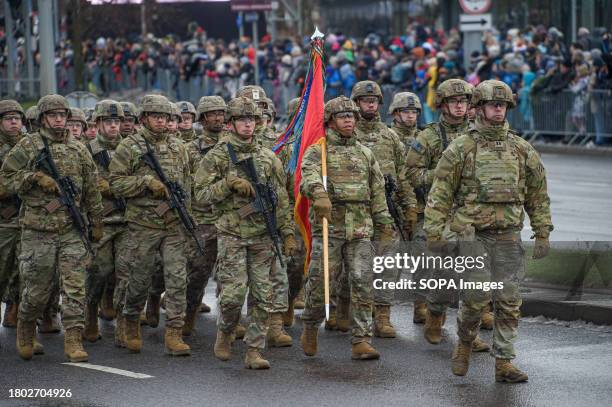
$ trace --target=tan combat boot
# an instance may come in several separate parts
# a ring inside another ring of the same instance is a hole
[[[489,307],[487,307],[485,311],[481,314],[481,321],[480,328],[483,329],[487,330],[491,330],[493,329],[494,321],[494,314],[491,312]]]
[[[337,330],[337,311],[335,306],[330,305],[329,319],[325,321],[324,329],[327,330]]]
[[[304,292],[304,288],[302,288],[299,292],[297,296],[294,301],[294,308],[300,310],[305,308]]]
[[[272,313],[270,317],[270,324],[267,336],[268,342],[271,347],[285,347],[292,346],[292,338],[285,332],[283,328],[282,313],[278,312],[279,313]]]
[[[445,313],[437,313],[431,312],[428,308],[426,315],[425,327],[424,332],[424,336],[427,341],[432,344],[438,344],[441,342],[442,334],[442,327],[444,323],[445,319]]]
[[[166,354],[173,356],[190,356],[190,347],[182,341],[182,328],[176,327],[166,327],[165,334],[165,342]]]
[[[270,363],[262,357],[259,349],[254,347],[249,347],[246,354],[245,361],[245,367],[248,369],[270,369]]]
[[[33,341],[33,354],[36,355],[43,355],[44,353],[44,347],[34,336]]]
[[[201,305],[199,307],[199,312],[202,313],[210,313],[212,308],[205,303],[201,303]]]
[[[337,325],[337,329],[342,332],[348,332],[350,329],[350,298],[348,299],[340,298],[338,303],[336,315]]]
[[[97,309],[98,308],[96,304],[87,304],[85,311],[85,326],[83,332],[83,339],[93,343],[94,342],[101,338],[99,331]]]
[[[283,325],[286,327],[290,327],[293,326],[294,320],[294,300],[289,303],[288,309],[287,311],[283,313],[282,317],[283,321]]]
[[[127,348],[125,333],[125,318],[121,312],[116,312],[116,319],[115,323],[116,323],[114,334],[114,343],[116,347],[123,348]]]
[[[375,306],[374,331],[374,335],[378,337],[385,338],[396,338],[396,333],[395,329],[390,320],[390,316],[391,308],[390,306]]]
[[[81,333],[81,329],[76,327],[67,329],[65,332],[64,345],[64,351],[66,356],[70,362],[87,362],[88,358],[88,355],[83,348],[82,344]]]
[[[452,370],[453,374],[460,376],[464,376],[467,374],[469,367],[469,360],[471,355],[472,347],[472,342],[464,342],[460,340],[457,344],[453,352],[452,357]]]
[[[55,314],[50,311],[46,310],[43,314],[42,319],[38,321],[38,333],[59,333],[61,330],[57,314]]]
[[[225,333],[218,329],[216,339],[214,346],[214,354],[216,358],[223,361],[228,361],[231,357],[231,344],[233,335],[229,333]]]
[[[318,331],[318,326],[304,324],[302,334],[300,340],[301,345],[304,352],[307,356],[313,356],[317,353],[318,347],[317,341]]]
[[[149,295],[147,300],[146,311],[146,322],[149,327],[155,328],[159,325],[160,313],[161,297],[156,295]]]
[[[33,355],[33,343],[35,331],[35,322],[29,322],[18,320],[17,326],[16,345],[18,353],[21,358],[25,360],[30,360]]]
[[[124,319],[125,329],[125,341],[127,349],[134,353],[140,353],[142,346],[142,340],[141,336],[139,320],[131,320],[126,318]]]
[[[475,352],[486,352],[490,351],[490,346],[487,342],[482,340],[478,335],[472,343],[472,351]]]
[[[99,317],[107,321],[111,321],[116,318],[116,311],[113,306],[113,290],[105,289],[102,297],[100,302]]]
[[[185,336],[190,336],[195,333],[195,325],[197,313],[197,309],[189,309],[186,313],[184,321],[184,324],[182,328],[182,335]]]
[[[17,325],[18,303],[8,302],[6,304],[4,316],[2,322],[2,326],[9,328],[15,328]]]
[[[414,305],[413,323],[417,324],[421,324],[425,323],[426,319],[427,305],[425,301],[421,300],[415,300],[414,303],[413,307]]]
[[[495,367],[495,378],[496,382],[500,382],[515,383],[524,382],[528,381],[528,375],[517,368],[511,363],[511,360],[507,359],[496,358]]]
[[[378,351],[368,342],[363,341],[352,345],[352,354],[351,358],[355,360],[368,360],[379,359],[380,355]]]

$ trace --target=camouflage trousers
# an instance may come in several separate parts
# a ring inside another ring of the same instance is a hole
[[[294,236],[297,243],[297,249],[295,255],[287,259],[288,296],[288,301],[292,302],[298,295],[303,286],[304,276],[304,264],[306,253],[305,245],[300,233],[297,229]]]
[[[281,266],[279,259],[276,256],[270,272],[270,280],[272,284],[272,295],[270,312],[275,313],[286,312],[288,308],[288,296],[289,288],[286,259],[283,259],[285,263],[285,267]]]
[[[524,274],[525,266],[524,250],[521,243],[520,232],[507,232],[502,234],[493,231],[477,233],[475,243],[460,243],[460,255],[465,256],[483,256],[485,266],[481,269],[475,268],[467,270],[459,277],[464,282],[503,282],[503,289],[487,291],[475,289],[464,289],[461,293],[462,300],[458,315],[458,337],[464,341],[474,341],[479,331],[481,314],[492,299],[494,319],[492,356],[512,360],[515,356],[514,342],[517,336],[518,324],[522,302],[519,289],[519,283]]]
[[[413,232],[413,236],[411,244],[413,255],[417,256],[425,252],[426,246],[426,234],[423,228],[424,224],[424,214],[419,213],[415,231]],[[420,268],[412,274],[412,279],[417,282],[422,279],[428,279],[431,275],[431,271],[424,268]],[[419,288],[414,290],[415,300],[426,301],[428,294],[427,290]]]
[[[197,311],[200,305],[208,282],[212,274],[217,257],[217,233],[214,225],[198,225],[196,232],[197,236],[203,244],[204,254],[200,253],[195,242],[192,237],[187,237],[186,253],[187,261],[187,290],[186,295],[187,311]]]
[[[248,289],[251,302],[249,309],[249,322],[244,339],[245,343],[250,347],[264,348],[269,324],[269,313],[272,307],[272,299],[273,291],[270,276],[271,270],[275,257],[270,239],[266,236],[259,236],[251,238],[241,238],[226,234],[218,233],[217,279],[220,286],[218,328],[221,332],[232,333],[240,319],[241,311]]]
[[[96,253],[91,265],[87,270],[86,291],[87,303],[93,305],[99,304],[104,292],[107,283],[113,275],[116,269],[120,267],[119,256],[120,251],[125,247],[127,232],[126,234],[127,225],[123,224],[106,224],[104,230],[104,235],[100,242],[95,245]],[[125,270],[123,274],[128,273]]]
[[[55,281],[59,281],[62,299],[61,303],[62,323],[65,329],[84,327],[85,283],[86,270],[91,259],[78,233],[72,228],[62,233],[38,231],[24,228],[21,237],[21,252],[19,256],[20,268],[20,277],[23,287],[22,296],[19,308],[19,319],[23,321],[35,321],[42,313],[49,302]]]
[[[460,298],[460,290],[445,288],[441,289],[433,289],[426,291],[427,306],[430,311],[438,314],[445,313],[452,304],[457,304]],[[458,255],[458,246],[454,243],[458,241],[458,235],[451,231],[448,224],[443,231],[443,239],[450,243],[445,247],[443,256],[454,256]],[[452,271],[441,269],[427,270],[424,278],[431,278],[437,280],[443,279],[455,281],[458,285],[459,274]],[[443,255],[441,254],[432,254],[435,255]]]
[[[373,281],[373,272],[372,265],[374,250],[372,242],[368,239],[364,239],[348,241],[343,239],[329,238],[330,301],[333,294],[342,298],[345,293],[332,290],[332,281],[336,280],[335,284],[339,287],[337,280],[342,273],[343,266],[347,277],[351,308],[352,328],[352,342],[357,343],[365,341],[370,342],[372,335]],[[321,236],[313,236],[311,261],[305,285],[305,308],[301,318],[305,324],[318,326],[324,319],[325,315],[324,300],[323,261],[323,241]]]
[[[395,296],[395,290],[387,288],[373,289],[374,303],[375,306],[391,306]],[[393,242],[381,244],[380,242],[374,242],[377,254],[383,256],[389,256],[393,257],[397,253],[401,246],[399,236],[396,236]],[[388,268],[386,266],[381,274],[377,274],[375,278],[380,278],[384,282],[394,282],[398,281],[400,270],[394,267]]]
[[[127,320],[138,320],[146,302],[155,268],[156,255],[159,254],[161,258],[166,294],[166,326],[182,328],[186,304],[185,295],[187,282],[186,269],[186,260],[184,254],[185,239],[181,225],[175,225],[167,229],[153,229],[134,224],[128,223],[126,250],[122,252],[120,256],[125,258],[125,263],[129,268],[129,275],[127,283],[123,313]]]
[[[19,285],[18,258],[21,230],[17,228],[8,228],[0,227],[0,301],[10,302],[15,303],[19,303]]]

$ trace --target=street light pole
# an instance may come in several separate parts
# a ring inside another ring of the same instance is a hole
[[[55,62],[54,47],[53,22],[52,1],[38,1],[40,24],[40,30],[39,41],[41,58],[40,65],[40,92],[41,96],[57,93],[57,85],[54,62]]]

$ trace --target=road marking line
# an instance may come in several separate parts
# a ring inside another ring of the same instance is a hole
[[[583,181],[585,182],[577,182],[575,183],[576,185],[592,187],[609,187],[610,185],[610,184],[602,182],[589,182]]]
[[[72,366],[85,368],[110,373],[116,374],[138,379],[146,379],[155,377],[146,374],[133,372],[116,368],[98,365],[86,363],[74,363],[66,362],[61,364]]]

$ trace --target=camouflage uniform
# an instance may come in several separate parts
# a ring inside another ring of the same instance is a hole
[[[217,233],[214,225],[219,215],[213,209],[212,205],[193,200],[192,205],[193,214],[197,224],[197,232],[204,247],[204,255],[200,254],[193,239],[189,240],[186,248],[188,284],[186,296],[187,300],[186,323],[191,323],[193,328],[195,315],[201,303],[204,292],[213,270],[217,255]],[[205,128],[201,136],[185,145],[189,156],[191,173],[194,177],[202,159],[218,142],[224,131],[215,132]],[[223,99],[219,96],[208,96],[200,99],[198,106],[198,116],[201,121],[205,113],[213,111],[226,111],[227,107]]]
[[[137,107],[133,103],[129,102],[120,102],[125,118],[133,118],[136,125],[138,122],[139,113]],[[130,132],[126,131],[127,130],[122,129],[121,133],[122,139],[130,134],[135,134],[137,130],[134,127],[134,130]]]
[[[384,176],[390,176],[400,188],[393,196],[397,209],[402,208],[402,211],[417,207],[414,191],[409,180],[405,178],[403,170],[405,166],[405,148],[397,135],[393,132],[381,121],[379,112],[368,121],[362,116],[357,122],[355,133],[356,140],[363,145],[371,150]],[[353,87],[351,98],[357,104],[360,97],[376,96],[382,103],[383,96],[380,87],[374,81],[360,81]],[[374,304],[377,312],[390,313],[390,307],[394,297],[394,290],[388,289],[375,289],[374,294]],[[386,282],[396,281],[398,277],[396,268],[385,268],[381,279]],[[396,251],[398,245],[390,245],[385,255],[393,255]],[[349,293],[342,290],[338,294],[347,298]],[[387,325],[391,326],[389,321]],[[396,237],[396,241],[400,240]]]
[[[416,109],[419,115],[421,113],[422,109],[418,96],[410,92],[400,92],[395,95],[389,107],[388,113],[391,117],[398,109]],[[418,129],[416,123],[413,125],[408,125],[404,123],[401,123],[394,119],[393,124],[391,128],[396,135],[400,138],[405,148],[406,154],[411,146],[416,139]]]
[[[127,206],[124,217],[128,224],[127,241],[124,260],[130,267],[123,314],[126,319],[126,338],[128,349],[136,352],[140,351],[141,341],[138,327],[140,314],[144,307],[154,271],[157,256],[161,257],[166,294],[166,346],[168,351],[169,339],[176,338],[183,345],[180,336],[185,309],[186,271],[186,260],[184,256],[185,237],[181,223],[176,212],[168,207],[167,201],[160,195],[154,195],[156,189],[165,190],[154,171],[141,159],[147,151],[147,142],[157,158],[168,179],[181,185],[189,196],[191,189],[191,175],[189,169],[189,158],[183,142],[165,132],[156,133],[143,126],[136,134],[127,136],[118,146],[109,167],[111,190],[115,196],[127,198]],[[141,108],[141,118],[149,113],[170,115],[173,110],[165,97],[157,95],[147,95],[143,100]]]
[[[349,282],[352,323],[352,343],[370,342],[372,334],[373,277],[372,260],[374,249],[372,242],[375,232],[381,227],[391,227],[393,221],[388,212],[384,191],[384,179],[374,155],[370,149],[357,142],[356,137],[342,137],[337,131],[327,128],[326,141],[328,177],[328,189],[324,188],[321,173],[321,145],[317,144],[308,147],[302,161],[302,180],[300,186],[301,193],[311,201],[327,195],[333,206],[329,223],[329,261],[330,281],[338,276],[343,266]],[[305,286],[306,304],[301,320],[305,323],[302,344],[307,331],[316,330],[325,317],[322,252],[322,225],[315,222],[314,210],[311,205],[312,241],[311,261]],[[326,122],[337,112],[358,112],[357,106],[344,96],[328,101],[325,107]]]
[[[181,113],[187,113],[192,114],[194,122],[197,115],[196,109],[195,109],[194,105],[189,102],[185,101],[177,102],[177,105]],[[194,141],[197,137],[196,130],[192,127],[191,129],[185,130],[179,128],[180,138],[186,143]]]
[[[101,195],[97,187],[97,170],[91,157],[83,145],[70,139],[66,129],[58,130],[42,127],[40,131],[20,140],[5,158],[2,169],[2,176],[6,181],[5,185],[10,194],[18,194],[23,201],[20,220],[22,228],[20,263],[20,276],[24,288],[19,308],[18,349],[24,359],[31,357],[27,350],[31,343],[33,324],[48,302],[53,281],[60,276],[62,296],[62,322],[66,330],[65,343],[65,352],[72,360],[73,351],[78,351],[77,359],[86,360],[88,355],[81,349],[80,338],[84,317],[85,291],[85,270],[90,261],[89,254],[67,211],[63,209],[57,194],[49,192],[41,187],[41,179],[52,180],[35,166],[35,161],[46,140],[60,175],[70,176],[81,192],[77,204],[93,220],[92,227],[99,233],[102,213]],[[68,102],[60,95],[49,95],[40,99],[38,106],[41,119],[47,111],[62,110],[69,114]]]
[[[105,233],[103,238],[96,246],[96,254],[91,265],[87,271],[86,291],[87,297],[87,305],[85,337],[92,342],[96,340],[98,335],[97,320],[97,310],[107,284],[110,279],[115,280],[115,272],[120,276],[119,283],[114,285],[118,288],[117,302],[115,309],[121,310],[127,282],[128,269],[126,264],[119,261],[121,250],[125,250],[126,244],[127,230],[123,212],[117,199],[108,188],[108,184],[110,175],[108,166],[121,139],[119,134],[114,139],[102,133],[99,126],[97,138],[87,142],[86,146],[96,163],[101,184],[100,188],[103,198]],[[123,120],[124,114],[120,104],[112,100],[104,100],[97,103],[94,112],[94,120],[97,121],[108,117]]]
[[[276,211],[277,225],[281,235],[285,240],[294,233],[285,188],[282,164],[270,150],[253,141],[247,142],[232,133],[217,143],[201,162],[195,176],[195,198],[200,204],[214,205],[218,218],[215,224],[217,229],[218,249],[217,278],[221,286],[221,292],[219,298],[218,339],[231,334],[239,321],[241,309],[248,289],[253,300],[250,310],[250,323],[247,329],[244,340],[250,348],[263,349],[268,328],[268,319],[271,308],[272,288],[270,272],[275,255],[261,215],[255,212],[242,217],[239,212],[251,203],[251,199],[234,193],[230,188],[230,179],[237,177],[248,178],[230,159],[228,152],[228,144],[232,145],[239,161],[252,156],[261,183],[269,183],[279,198]],[[229,102],[230,117],[255,116],[257,110],[256,105],[246,98],[240,97]]]
[[[262,116],[264,111],[269,111],[268,99],[265,92],[261,87],[253,85],[248,85],[240,88],[237,92],[237,97],[246,97],[254,101],[259,108],[256,114],[257,120],[257,124],[255,130],[255,138],[260,144],[269,149],[271,149],[277,140],[277,136],[274,129],[264,125],[262,121]]]
[[[21,230],[18,220],[21,203],[17,195],[9,193],[0,177],[0,302],[6,302],[6,307],[4,325],[10,324],[8,318],[9,311],[15,314],[19,298],[19,280],[17,260]],[[16,135],[10,135],[0,130],[0,167],[9,152],[24,135],[20,132]],[[22,107],[15,100],[2,100],[0,104],[0,120],[6,113],[18,113],[24,121],[25,116]]]
[[[524,272],[525,262],[520,236],[526,211],[537,240],[546,240],[553,228],[550,213],[550,202],[547,190],[545,171],[539,156],[532,146],[509,128],[507,121],[500,125],[493,125],[486,121],[481,113],[469,133],[454,140],[444,152],[435,170],[433,184],[429,194],[425,214],[425,230],[429,241],[444,240],[444,229],[449,221],[452,229],[459,232],[469,229],[475,230],[474,242],[461,244],[463,256],[466,246],[469,254],[485,255],[485,268],[468,269],[462,276],[463,281],[477,282],[492,281],[504,283],[503,289],[485,292],[481,290],[464,290],[458,318],[458,334],[461,342],[455,352],[454,359],[462,343],[470,345],[477,335],[482,311],[493,297],[495,319],[494,323],[492,355],[500,359],[512,359],[516,356],[513,343],[516,338],[521,302],[519,282]],[[474,96],[474,105],[491,100],[505,102],[509,108],[515,106],[510,88],[501,81],[485,81],[477,87]]]
[[[38,118],[39,114],[37,106],[32,106],[26,110],[25,117],[25,125],[28,133],[32,133],[38,131],[39,127]]]
[[[428,192],[431,187],[436,166],[444,150],[448,147],[449,143],[467,131],[468,127],[467,115],[462,123],[454,125],[447,123],[442,115],[439,122],[427,125],[417,136],[410,149],[407,156],[407,175],[411,180],[416,192],[418,204],[417,210],[419,214],[417,225],[413,238],[417,247],[425,243],[426,237],[423,227],[424,221],[424,210]],[[456,300],[456,294],[451,290],[415,290],[416,299],[415,306],[427,300],[427,306],[432,312],[441,313],[445,312],[449,304]],[[466,82],[458,79],[451,79],[442,83],[437,90],[435,104],[438,109],[447,97],[466,95],[471,98],[472,86]],[[427,270],[421,269],[416,272],[413,277],[417,281],[428,278],[431,274]],[[453,233],[447,229],[446,234],[447,239],[455,238]]]

